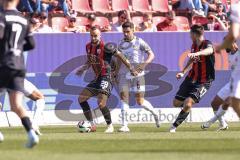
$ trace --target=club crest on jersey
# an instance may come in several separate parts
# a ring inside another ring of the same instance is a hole
[[[97,54],[98,56],[101,52],[101,49],[97,49]]]

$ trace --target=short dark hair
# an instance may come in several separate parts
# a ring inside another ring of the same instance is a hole
[[[126,10],[120,10],[118,13],[118,17],[119,17],[124,14],[127,14]]]
[[[128,28],[128,27],[132,29],[134,29],[134,24],[132,22],[128,21],[124,23],[123,22],[122,28]]]
[[[203,35],[204,31],[204,27],[203,26],[199,24],[194,24],[196,25],[192,25],[191,28],[191,32],[196,34],[199,35]]]
[[[98,25],[95,25],[91,27],[90,30],[90,31],[99,30],[100,32],[100,29]]]

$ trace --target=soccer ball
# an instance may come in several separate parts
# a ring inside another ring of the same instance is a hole
[[[77,125],[78,131],[82,133],[89,132],[91,131],[91,126],[90,122],[86,121],[80,121]]]

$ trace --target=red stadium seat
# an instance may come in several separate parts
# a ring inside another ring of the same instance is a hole
[[[72,9],[77,11],[80,12],[86,13],[90,13],[95,12],[90,8],[89,1],[87,0],[72,0]]]
[[[228,0],[221,0],[224,5],[226,6],[226,10],[228,10],[229,9],[228,5],[228,1],[227,3]]]
[[[129,4],[128,0],[112,0],[112,9],[115,11],[126,10],[130,10]]]
[[[145,12],[152,12],[152,11],[149,6],[149,1],[147,0],[132,0],[132,7],[134,11]]]
[[[94,11],[96,11],[104,13],[111,13],[115,11],[112,11],[110,5],[109,4],[109,0],[93,0],[92,3],[92,7]]]
[[[166,18],[161,16],[156,16],[152,18],[153,20],[153,24],[156,25],[164,21]]]
[[[176,16],[174,19],[174,23],[176,24],[179,31],[186,31],[190,29],[189,22],[187,18],[182,16]]]
[[[103,27],[110,26],[109,20],[105,17],[96,17],[94,24],[95,25],[99,25],[97,26]]]
[[[239,0],[231,0],[231,4],[233,4],[239,2]]]
[[[132,17],[132,21],[135,26],[137,26],[141,23],[143,22],[143,17],[139,16],[134,16],[136,17]]]
[[[193,16],[192,19],[192,24],[197,24],[206,25],[208,23],[208,19],[206,17],[198,16]]]
[[[153,11],[165,12],[169,12],[168,4],[168,0],[151,0],[152,6]]]
[[[88,24],[88,19],[85,17],[76,17],[76,24],[80,26],[84,26]]]
[[[52,17],[51,20],[52,27],[55,31],[56,30],[63,32],[65,31],[65,27],[68,26],[68,20],[66,18],[62,17]]]

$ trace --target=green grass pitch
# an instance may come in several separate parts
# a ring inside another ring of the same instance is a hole
[[[0,144],[0,160],[76,160],[131,160],[174,160],[215,160],[236,160],[240,158],[240,123],[229,123],[230,128],[226,131],[216,132],[217,124],[207,131],[201,131],[199,123],[186,123],[179,127],[176,133],[168,133],[169,124],[164,124],[159,128],[155,128],[153,124],[142,124],[130,125],[131,133],[120,133],[116,132],[112,134],[107,134],[103,133],[105,126],[102,125],[97,128],[97,132],[93,133],[79,133],[75,126],[54,126],[42,127],[42,131],[44,135],[40,137],[40,144],[34,148],[29,150],[23,147],[26,140],[26,136],[22,128],[0,128],[5,137],[5,141]],[[116,131],[120,126],[116,126]]]

